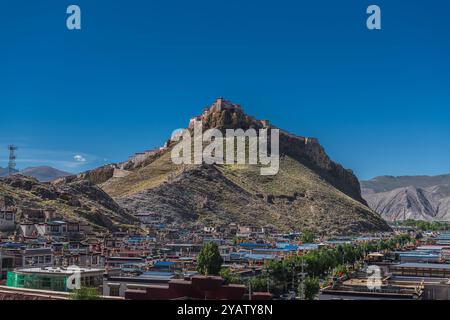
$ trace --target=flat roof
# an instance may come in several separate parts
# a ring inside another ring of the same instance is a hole
[[[154,263],[154,266],[159,266],[157,267],[164,266],[172,266],[176,264],[175,262],[169,261],[158,261]]]
[[[276,258],[276,256],[271,254],[246,254],[244,257],[244,258],[252,260],[271,260]]]
[[[450,270],[450,264],[446,264],[428,263],[404,263],[397,265],[393,265],[392,267],[411,268],[417,268],[436,269],[443,269]]]
[[[424,251],[416,250],[414,251],[404,252],[400,252],[396,251],[395,254],[399,254],[400,257],[434,257],[439,258],[441,254],[437,253],[433,253],[428,251]]]
[[[450,246],[440,245],[423,245],[425,246],[420,246],[416,248],[419,250],[435,250],[450,249]]]
[[[148,271],[139,276],[138,277],[138,278],[143,279],[165,280],[167,280],[167,281],[172,279],[176,276],[172,273],[160,272]]]
[[[105,270],[106,269],[90,268],[81,268],[70,267],[66,268],[56,267],[46,267],[42,268],[38,267],[34,267],[30,268],[17,269],[13,272],[24,273],[47,274],[56,274],[71,275],[76,272],[79,271],[82,273],[93,272],[104,272]]]

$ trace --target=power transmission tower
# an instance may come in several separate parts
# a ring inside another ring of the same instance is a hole
[[[18,149],[19,148],[13,145],[9,145],[8,147],[9,155],[8,172],[9,176],[10,176],[15,173],[16,161],[16,152]]]

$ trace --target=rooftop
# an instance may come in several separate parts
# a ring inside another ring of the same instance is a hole
[[[56,274],[71,275],[77,272],[85,273],[90,272],[103,272],[106,270],[102,269],[95,268],[79,267],[70,267],[66,268],[56,267],[45,267],[41,268],[37,267],[34,267],[30,268],[16,269],[15,272],[22,273],[46,274]]]
[[[394,267],[407,268],[417,268],[436,269],[443,269],[450,270],[450,264],[446,264],[428,263],[403,263],[398,265],[392,266]]]

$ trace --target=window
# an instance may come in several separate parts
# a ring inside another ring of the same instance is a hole
[[[25,258],[25,265],[28,266],[32,265],[34,263],[33,258],[33,257],[28,256],[26,257]]]
[[[112,296],[116,297],[120,296],[120,286],[114,285],[115,286],[110,286],[110,296]]]
[[[50,289],[51,287],[51,279],[48,277],[44,277],[43,279],[42,277],[42,281],[41,285],[43,289]]]

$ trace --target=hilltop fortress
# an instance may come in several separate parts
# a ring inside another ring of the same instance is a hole
[[[223,111],[227,111],[233,113],[238,113],[245,114],[240,104],[235,104],[230,101],[223,98],[224,97],[220,97],[210,106],[205,108],[202,114],[191,118],[189,124],[189,128],[192,128],[196,120],[197,121],[202,121],[210,115],[217,113],[221,113]],[[252,120],[259,123],[260,127],[269,127],[269,120],[257,120],[253,117],[247,116]]]

